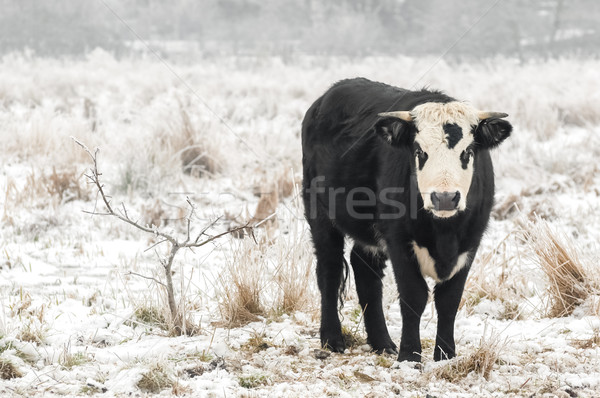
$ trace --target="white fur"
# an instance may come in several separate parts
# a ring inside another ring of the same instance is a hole
[[[458,210],[464,210],[466,206],[466,200],[473,174],[473,159],[469,162],[467,169],[463,169],[460,158],[461,153],[473,142],[474,138],[470,130],[479,123],[478,112],[474,107],[465,103],[453,101],[445,104],[437,103],[425,103],[414,108],[411,112],[418,130],[415,140],[424,152],[428,154],[428,158],[422,170],[416,169],[417,182],[424,202],[425,209],[431,210],[437,217],[450,217],[457,211],[434,211],[430,196],[431,192],[460,192],[461,197],[458,206]],[[451,150],[448,146],[445,133],[442,126],[447,123],[455,123],[462,128],[463,137]]]
[[[420,270],[423,276],[428,276],[438,283],[442,282],[439,278],[435,269],[435,260],[431,256],[427,248],[419,246],[414,240],[412,243],[415,255],[419,264]],[[465,252],[459,255],[456,263],[447,279],[450,279],[468,263],[468,252]]]

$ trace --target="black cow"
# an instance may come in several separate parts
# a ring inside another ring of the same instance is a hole
[[[347,265],[344,259],[344,238],[349,235],[354,241],[350,258],[369,343],[376,352],[397,353],[397,348],[388,333],[382,307],[382,280],[386,259],[391,260],[400,298],[402,333],[398,360],[420,361],[421,348],[419,326],[428,296],[427,275],[436,281],[434,292],[438,320],[434,360],[455,357],[454,323],[466,278],[489,220],[494,194],[494,176],[489,150],[511,135],[512,127],[503,113],[481,112],[438,91],[410,91],[360,78],[341,81],[334,85],[309,108],[302,123],[303,167],[303,197],[316,253],[318,285],[321,293],[321,345],[333,351],[344,352],[345,345],[338,316],[338,301]]]

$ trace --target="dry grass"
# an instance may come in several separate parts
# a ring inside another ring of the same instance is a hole
[[[438,367],[431,371],[432,376],[439,379],[444,379],[453,383],[457,382],[465,378],[472,372],[481,374],[487,381],[504,345],[500,340],[498,336],[492,334],[489,338],[482,337],[478,346],[475,351],[468,355],[463,357],[459,357],[452,360],[447,364]]]
[[[525,240],[535,255],[533,259],[543,271],[549,282],[548,293],[548,303],[546,311],[546,315],[550,317],[561,317],[570,315],[576,307],[585,301],[595,290],[595,280],[591,274],[586,268],[573,241],[563,233],[557,232],[550,228],[549,223],[538,218],[535,223],[530,223],[524,232]]]
[[[171,144],[175,144],[174,148],[179,155],[181,162],[183,172],[195,177],[201,177],[207,175],[214,175],[220,172],[223,166],[223,158],[219,156],[221,148],[220,149],[214,139],[210,139],[206,134],[202,134],[190,119],[189,113],[185,110],[184,106],[180,103],[181,132],[180,133],[170,137]]]
[[[15,378],[18,378],[23,376],[22,372],[9,360],[5,358],[0,358],[0,379],[7,380]]]
[[[5,200],[3,220],[8,221],[11,219],[11,214],[18,209],[36,207],[42,207],[47,208],[49,203],[55,207],[74,200],[82,200],[86,201],[90,199],[90,189],[86,184],[83,176],[72,168],[58,169],[53,166],[51,171],[45,170],[31,170],[29,174],[25,177],[24,182],[19,182],[12,178],[7,178],[6,188],[4,194]]]
[[[219,305],[223,321],[230,326],[245,324],[257,320],[260,315],[288,313],[306,309],[314,302],[315,283],[312,264],[313,260],[312,248],[306,231],[301,224],[303,220],[291,212],[299,212],[298,204],[288,203],[286,209],[290,211],[282,211],[284,225],[288,226],[287,230],[274,230],[278,234],[271,239],[265,239],[258,235],[256,239],[248,237],[234,242],[233,255],[225,270],[219,277],[217,283],[220,288]],[[269,232],[257,231],[265,236]]]
[[[265,350],[273,346],[272,342],[268,341],[264,333],[256,333],[256,331],[246,343],[241,346],[242,350],[252,353],[257,353],[261,351]]]
[[[90,199],[90,192],[89,188],[85,183],[85,177],[80,173],[75,170],[62,170],[58,171],[54,165],[50,174],[44,177],[45,183],[45,187],[49,195],[57,197],[62,204],[74,200],[82,200],[86,201]]]
[[[482,300],[498,301],[503,304],[505,310],[499,315],[499,319],[514,319],[520,316],[519,309],[519,303],[524,295],[523,288],[526,284],[520,282],[514,274],[508,271],[521,261],[518,255],[510,247],[516,234],[512,232],[500,241],[493,250],[481,253],[476,259],[472,271],[467,280],[459,308],[464,309],[468,314],[472,313]]]
[[[278,238],[275,259],[277,266],[275,274],[275,282],[278,290],[276,307],[281,311],[288,314],[297,311],[307,309],[311,304],[315,302],[314,291],[314,285],[315,279],[313,273],[313,252],[305,230],[301,230],[294,224],[292,230]]]
[[[47,328],[41,324],[36,323],[30,321],[30,322],[22,326],[16,336],[17,339],[25,342],[29,342],[37,344],[43,344],[46,338]]]
[[[137,321],[151,328],[154,327],[158,327],[159,329],[168,330],[168,324],[163,310],[156,307],[148,306],[137,307],[134,313],[134,316]]]
[[[141,390],[145,392],[156,394],[165,389],[174,387],[175,383],[167,373],[162,365],[156,364],[148,371],[143,374],[141,378],[136,385]]]
[[[258,320],[260,315],[264,315],[265,311],[261,301],[261,295],[265,282],[263,277],[266,273],[264,269],[264,251],[261,250],[261,246],[257,244],[251,239],[245,238],[233,250],[233,256],[228,261],[226,268],[218,277],[219,295],[219,307],[222,319],[230,327],[239,326]]]
[[[591,337],[586,339],[575,339],[571,341],[571,345],[581,349],[589,349],[600,346],[600,329],[594,327]]]
[[[63,352],[59,358],[60,365],[69,370],[77,366],[90,362],[92,359],[90,355],[84,352],[80,352],[72,353],[70,351],[70,347],[66,346]]]
[[[266,233],[264,236],[268,241],[272,241],[277,231],[278,225],[276,214],[277,207],[279,203],[279,197],[278,190],[273,186],[266,186],[261,192],[260,198],[253,216],[250,221],[250,225],[264,229]]]
[[[345,325],[342,325],[342,335],[344,339],[346,347],[347,348],[351,349],[359,347],[367,343],[365,339],[360,333],[359,323],[353,329]]]

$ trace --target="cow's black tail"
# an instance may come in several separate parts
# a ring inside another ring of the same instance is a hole
[[[343,308],[346,295],[346,285],[349,273],[349,265],[345,257],[343,259],[343,277],[341,285],[340,283],[339,294],[340,308]]]

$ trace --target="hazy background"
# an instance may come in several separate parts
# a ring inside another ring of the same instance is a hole
[[[99,46],[119,56],[134,53],[147,53],[149,48],[140,41],[146,41],[164,57],[190,60],[218,55],[276,55],[287,56],[300,54],[361,56],[389,54],[442,55],[448,60],[460,60],[501,55],[523,60],[571,55],[597,57],[600,46],[600,33],[597,25],[600,18],[600,3],[596,0],[508,0],[490,1],[462,0],[334,0],[325,2],[313,0],[178,0],[168,1],[146,0],[44,0],[0,0],[0,50],[2,54],[27,49],[40,56],[81,55]]]

